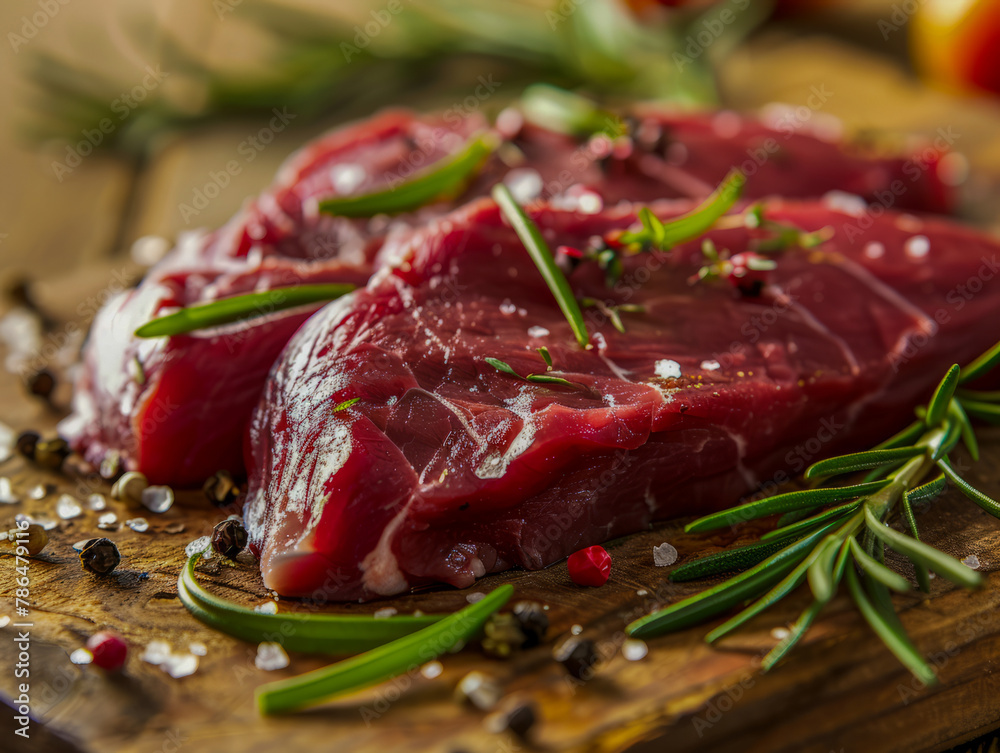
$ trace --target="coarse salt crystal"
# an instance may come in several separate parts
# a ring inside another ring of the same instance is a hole
[[[536,325],[529,328],[527,331],[528,336],[534,338],[539,338],[548,336],[550,332],[547,328],[540,326]]]
[[[210,548],[211,544],[211,538],[208,536],[202,536],[190,542],[185,548],[185,555],[189,558],[199,553],[204,552]]]
[[[102,511],[106,509],[107,505],[106,498],[101,494],[94,493],[88,496],[88,505],[91,510],[96,511]]]
[[[73,651],[69,657],[71,662],[76,665],[86,665],[92,663],[93,659],[92,653],[88,650],[83,648],[80,648]]]
[[[198,642],[194,642],[189,645],[189,652],[194,655],[201,657],[205,656],[207,653],[207,647],[202,643]]]
[[[125,521],[125,525],[127,526],[132,530],[138,533],[146,533],[149,529],[149,522],[144,518],[138,518],[130,519]]]
[[[275,642],[264,642],[259,644],[256,656],[254,662],[256,667],[261,670],[270,671],[282,669],[288,666],[290,662],[288,655],[280,644]]]
[[[43,500],[48,494],[48,488],[43,484],[38,484],[31,488],[28,493],[29,497],[34,500]]]
[[[973,554],[968,555],[970,556],[965,557],[962,561],[966,566],[974,570],[978,569],[981,565],[980,561],[977,555]]]
[[[276,601],[268,601],[254,607],[255,612],[263,614],[277,614],[278,610]]]
[[[397,614],[398,610],[392,607],[388,607],[377,610],[372,616],[376,619],[382,619],[389,618]]]
[[[117,526],[117,515],[113,512],[109,512],[103,514],[98,517],[98,528],[102,530],[116,530]]]
[[[169,644],[164,641],[151,641],[146,647],[141,659],[146,662],[155,665],[161,665],[171,654],[171,648]]]
[[[707,371],[713,371],[717,370],[721,368],[721,364],[716,360],[704,360],[700,365],[701,369]]]
[[[643,659],[648,653],[648,646],[644,641],[637,639],[626,639],[623,643],[621,648],[624,658],[629,661],[637,661]]]
[[[13,493],[11,482],[8,477],[0,477],[0,504],[18,504],[20,501]]]
[[[655,375],[660,378],[666,379],[673,378],[680,378],[681,374],[681,369],[680,364],[675,361],[668,359],[662,359],[655,362]]]
[[[174,502],[174,495],[172,489],[166,486],[158,486],[154,485],[146,488],[142,491],[141,501],[143,506],[152,512],[158,514],[162,514],[171,508]]]
[[[580,624],[575,624],[571,627],[570,631],[572,635],[579,635],[583,632],[583,628]]]
[[[474,592],[467,595],[466,599],[468,603],[473,604],[478,602],[485,598],[486,594],[479,592]]]
[[[677,561],[678,555],[677,549],[665,541],[661,545],[653,547],[653,552],[654,566],[661,567],[672,565]]]
[[[428,679],[433,679],[441,675],[443,671],[443,665],[438,661],[432,661],[422,666],[420,671],[422,676]]]
[[[192,654],[189,653],[185,654],[171,654],[159,665],[167,674],[176,679],[192,675],[198,669],[199,663],[199,658]]]
[[[930,251],[930,240],[925,235],[918,235],[910,238],[905,244],[905,251],[910,258],[917,259],[926,257]]]
[[[58,499],[56,505],[56,513],[59,518],[66,520],[72,519],[81,515],[83,511],[82,507],[78,501],[68,494],[63,494]]]

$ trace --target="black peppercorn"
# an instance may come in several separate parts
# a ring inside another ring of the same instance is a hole
[[[527,638],[523,631],[517,618],[512,613],[499,613],[491,616],[484,626],[484,637],[480,645],[486,654],[499,658],[507,658],[515,651],[521,648],[525,643]]]
[[[220,470],[207,479],[203,487],[203,492],[211,503],[219,508],[229,506],[240,497],[240,488],[228,471]]]
[[[216,525],[213,531],[211,542],[213,550],[218,554],[228,559],[234,559],[245,548],[247,541],[247,533],[243,525],[238,520],[228,519]]]
[[[519,623],[525,638],[522,648],[530,648],[538,645],[544,641],[549,625],[549,619],[541,604],[533,601],[519,601],[513,605],[512,613]]]
[[[98,575],[106,575],[113,571],[119,564],[121,560],[120,554],[115,544],[107,538],[96,538],[88,541],[84,544],[80,554],[80,558],[83,568]]]
[[[56,379],[52,372],[43,368],[38,371],[28,375],[25,381],[29,393],[49,402],[56,385]]]
[[[526,737],[528,733],[535,724],[537,719],[537,714],[533,705],[529,703],[525,703],[516,706],[507,713],[505,721],[507,729],[522,739]]]
[[[572,677],[581,680],[589,679],[593,673],[593,669],[599,659],[594,642],[588,638],[573,637],[558,647],[554,655]]]
[[[40,435],[36,432],[28,430],[20,433],[17,438],[16,443],[16,449],[21,455],[31,460],[35,457],[36,446],[40,439]]]

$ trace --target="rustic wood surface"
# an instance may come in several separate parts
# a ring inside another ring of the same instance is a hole
[[[251,701],[258,684],[321,666],[327,658],[295,655],[289,669],[266,673],[253,667],[255,647],[210,630],[191,618],[175,596],[184,544],[208,531],[225,513],[207,507],[199,494],[184,494],[172,511],[158,517],[108,502],[120,519],[144,514],[152,523],[148,534],[124,529],[106,534],[119,544],[124,560],[114,575],[101,579],[83,572],[70,545],[97,534],[95,512],[59,524],[48,547],[31,565],[33,702],[40,721],[29,744],[11,736],[11,714],[0,710],[0,750],[81,752],[270,751],[276,749],[386,751],[801,751],[938,751],[999,726],[1000,586],[1000,524],[952,491],[919,518],[928,540],[961,558],[975,553],[987,575],[986,588],[970,594],[935,579],[932,598],[898,598],[904,624],[939,669],[940,686],[918,688],[844,600],[837,600],[781,670],[762,676],[754,663],[775,641],[771,630],[786,625],[806,604],[799,596],[779,605],[715,648],[702,643],[705,627],[650,641],[647,658],[629,663],[620,653],[625,622],[692,589],[668,583],[652,562],[651,546],[669,540],[683,559],[735,542],[734,536],[687,538],[676,523],[611,543],[614,576],[603,589],[584,590],[571,585],[563,563],[541,572],[490,576],[468,591],[487,591],[502,582],[515,582],[519,596],[549,604],[553,642],[579,623],[607,657],[593,680],[572,682],[550,658],[551,643],[502,663],[470,650],[444,658],[444,673],[434,680],[411,676],[291,717],[263,719]],[[137,237],[151,233],[172,237],[187,227],[176,209],[206,172],[245,136],[237,125],[173,139],[142,171],[96,157],[61,185],[35,156],[8,139],[0,140],[0,155],[19,178],[0,187],[0,246],[5,274],[31,273],[41,305],[60,323],[90,320],[86,301],[138,271],[121,252]],[[1000,172],[1000,106],[929,91],[880,54],[879,36],[868,29],[869,52],[824,39],[766,35],[735,55],[723,69],[720,84],[733,107],[753,108],[775,99],[802,105],[816,85],[832,92],[815,116],[840,115],[851,128],[879,127],[933,135],[937,128],[954,127],[976,173],[967,190],[965,214],[987,226],[996,223],[992,172]],[[486,731],[484,713],[454,703],[451,689],[472,668],[496,675],[512,699],[532,699],[541,716],[529,742]],[[25,501],[0,508],[0,528],[8,528],[18,512],[53,517],[58,494],[107,493],[102,482],[58,477],[13,458],[0,466]],[[264,184],[279,161],[315,129],[295,126],[197,220],[215,225]],[[120,631],[134,648],[121,678],[69,662],[69,653],[104,626]],[[11,427],[51,430],[61,413],[26,395],[14,376],[1,371],[0,420]],[[150,640],[165,640],[181,651],[194,641],[208,647],[195,675],[175,680],[138,657]],[[250,605],[267,599],[251,560],[202,576],[216,592]],[[989,493],[1000,494],[1000,433],[985,432],[983,458],[969,476]],[[458,609],[469,592],[446,590],[392,600],[399,612]],[[13,698],[14,629],[0,628],[0,695]],[[13,614],[13,559],[0,555],[0,617]],[[43,500],[29,500],[26,491],[40,482],[56,487]],[[865,21],[871,25],[888,4],[868,2],[874,9]],[[341,606],[340,612],[370,612],[379,605]],[[12,27],[24,10],[2,12]],[[64,406],[69,397],[63,387],[56,402]]]

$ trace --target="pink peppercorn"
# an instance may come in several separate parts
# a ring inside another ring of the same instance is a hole
[[[127,645],[122,637],[112,631],[101,631],[91,636],[88,640],[86,646],[93,656],[93,664],[107,671],[119,671],[124,665],[128,650]]]
[[[568,561],[569,574],[574,583],[583,586],[597,587],[606,583],[609,577],[611,565],[611,557],[603,547],[595,545],[576,552],[569,556]]]

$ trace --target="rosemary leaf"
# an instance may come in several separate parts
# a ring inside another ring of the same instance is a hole
[[[211,594],[200,585],[193,569],[202,553],[198,553],[189,558],[178,580],[178,596],[187,609],[200,621],[232,636],[252,642],[273,641],[278,637],[286,650],[345,655],[366,651],[428,627],[443,619],[447,615],[401,616],[381,620],[369,616],[289,613],[273,614],[259,613]]]
[[[961,374],[959,380],[959,384],[964,384],[980,377],[992,370],[1000,361],[1000,341],[961,370]]]
[[[761,663],[761,670],[766,673],[782,660],[787,653],[798,643],[808,630],[825,605],[825,602],[814,601],[799,617],[789,630],[788,635],[781,640],[764,658]]]
[[[876,559],[868,555],[852,535],[848,540],[854,559],[862,569],[871,577],[891,589],[901,593],[905,593],[911,590],[911,585],[904,577],[893,571]]]
[[[898,624],[898,620],[894,622],[886,618],[883,612],[875,607],[863,589],[853,568],[847,567],[846,574],[848,587],[853,599],[864,617],[874,631],[901,663],[905,666],[919,679],[928,685],[936,684],[937,679],[933,669],[929,666]]]
[[[360,401],[361,397],[355,397],[340,403],[334,407],[332,412],[336,413],[346,410],[354,405]]]
[[[920,538],[912,503],[913,498],[912,494],[923,487],[918,488],[904,493],[901,501],[904,517],[912,534],[915,539],[920,540]],[[913,561],[916,577],[920,590],[925,593],[930,593],[930,585],[929,572],[924,564],[919,562]],[[932,482],[924,486],[931,486],[936,482]],[[939,477],[944,483],[944,475]]]
[[[437,200],[458,195],[488,157],[499,145],[499,139],[490,131],[474,137],[456,154],[445,158],[409,179],[394,187],[360,195],[327,198],[319,202],[319,211],[330,215],[355,218],[371,217],[380,214],[396,214],[417,209]]]
[[[476,634],[489,617],[509,600],[514,590],[512,585],[505,583],[480,601],[441,619],[436,623],[404,637],[327,667],[285,680],[269,683],[257,689],[256,696],[259,709],[265,714],[285,712],[317,703],[330,697],[381,682],[444,653]]]
[[[580,308],[565,276],[556,263],[548,246],[535,223],[527,215],[504,184],[498,183],[493,187],[492,194],[502,212],[517,234],[542,276],[567,320],[579,344],[583,347],[589,346],[590,340]]]
[[[931,457],[932,461],[936,462],[947,455],[955,448],[962,437],[962,427],[956,420],[947,422],[945,431],[939,441],[930,445],[933,449]]]
[[[833,476],[873,468],[897,461],[911,458],[926,453],[926,448],[919,446],[911,446],[888,449],[873,450],[835,457],[814,464],[806,470],[804,477],[808,479]]]
[[[203,304],[187,307],[168,315],[154,319],[139,327],[134,334],[141,338],[147,338],[177,335],[261,316],[272,312],[336,299],[354,290],[354,286],[347,284],[324,284],[276,288],[269,291],[234,296]]]
[[[807,575],[810,587],[817,601],[824,603],[831,601],[836,589],[835,572],[835,558],[841,542],[832,537],[827,537],[817,548],[816,556],[810,566]]]
[[[816,515],[776,529],[766,533],[761,538],[762,542],[785,537],[808,530],[831,520],[840,519],[856,511],[860,505],[861,501],[853,501],[831,508]]]
[[[962,493],[982,508],[994,516],[1000,518],[1000,504],[970,484],[961,477],[946,458],[942,458],[936,462],[948,479],[957,486]]]
[[[518,377],[521,376],[508,364],[498,359],[490,357],[483,358],[489,365],[502,372]]]
[[[662,222],[645,207],[639,211],[638,217],[643,227],[643,231],[623,233],[620,240],[626,244],[637,243],[654,246],[661,250],[665,251],[680,243],[697,238],[707,232],[738,201],[746,181],[746,176],[738,170],[733,169],[723,180],[713,193],[699,206],[687,213],[667,222]]]
[[[715,586],[632,622],[626,629],[627,633],[635,637],[645,637],[657,635],[697,624],[765,591],[794,569],[808,554],[811,548],[825,535],[836,526],[835,522],[798,540],[751,568]]]
[[[883,480],[869,483],[838,487],[828,487],[785,493],[732,508],[700,518],[685,526],[685,533],[709,531],[777,513],[816,507],[827,503],[857,498],[876,492],[883,488],[888,482]]]
[[[674,582],[684,582],[722,573],[743,570],[757,564],[773,554],[788,546],[788,541],[783,539],[764,541],[736,548],[723,550],[700,558],[675,568],[670,574],[670,580]]]
[[[960,427],[962,441],[974,462],[979,460],[979,447],[975,432],[967,414],[959,400],[953,399],[949,407],[949,413]]]
[[[943,421],[948,412],[948,408],[957,387],[960,376],[960,367],[956,364],[950,368],[937,387],[927,407],[927,413],[925,421],[928,428],[935,427]]]
[[[548,370],[551,370],[553,366],[553,362],[551,356],[547,347],[543,346],[537,349],[537,351],[541,356],[546,364]]]
[[[949,555],[905,534],[896,531],[877,519],[867,504],[864,509],[868,529],[877,537],[898,552],[957,584],[969,588],[978,587],[982,581],[981,575]]]
[[[563,378],[542,374],[530,374],[524,377],[518,374],[507,363],[495,358],[489,357],[483,359],[490,365],[502,372],[533,383],[555,384],[563,386],[567,386],[575,388],[581,386]]]
[[[993,424],[1000,423],[1000,404],[996,404],[988,402],[968,399],[961,399],[960,404],[967,413],[977,418]]]

